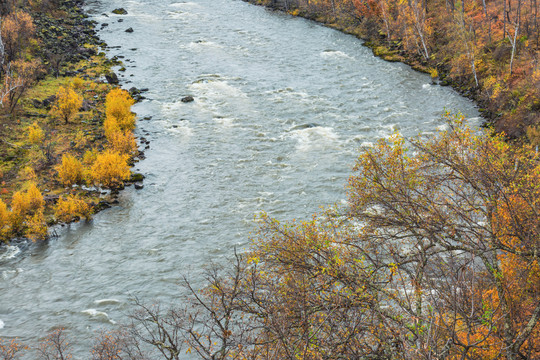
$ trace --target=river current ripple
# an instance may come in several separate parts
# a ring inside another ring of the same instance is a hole
[[[0,336],[31,343],[58,326],[66,329],[78,354],[86,354],[96,330],[115,328],[132,308],[131,296],[170,303],[179,297],[178,279],[185,273],[200,280],[200,269],[210,262],[230,257],[235,246],[242,250],[249,242],[249,232],[255,230],[254,215],[263,210],[282,220],[307,219],[321,207],[344,201],[346,180],[359,150],[398,130],[406,136],[432,133],[446,125],[440,118],[445,109],[461,112],[478,123],[480,118],[473,104],[448,88],[432,85],[429,76],[414,71],[402,64],[385,62],[377,58],[355,38],[317,24],[235,0],[87,0],[87,10],[96,21],[109,24],[99,34],[111,47],[108,56],[122,55],[127,70],[120,79],[124,87],[148,88],[147,99],[133,107],[140,119],[152,115],[152,119],[138,122],[137,135],[152,141],[144,159],[134,169],[146,175],[144,190],[128,189],[121,194],[120,204],[97,215],[92,222],[76,224],[59,229],[60,236],[42,244],[22,244],[0,248]],[[124,6],[128,15],[113,15],[111,10]],[[186,104],[179,100],[185,95],[193,95],[196,101]],[[124,32],[131,26],[134,33]]]

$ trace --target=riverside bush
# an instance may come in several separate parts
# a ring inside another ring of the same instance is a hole
[[[52,114],[57,117],[64,120],[66,125],[75,116],[81,106],[83,102],[83,98],[78,94],[70,87],[63,87],[61,86],[58,91],[56,95],[56,102],[51,111]]]
[[[60,165],[58,165],[56,169],[58,173],[59,181],[65,186],[69,186],[75,184],[81,183],[84,177],[83,174],[83,166],[80,160],[69,154],[64,154],[62,157],[62,161]]]
[[[98,154],[90,170],[90,176],[94,184],[99,184],[105,187],[115,187],[119,185],[130,177],[130,169],[128,164],[129,156],[110,150],[106,150],[99,154]]]
[[[124,131],[129,130],[133,130],[135,126],[135,116],[131,111],[131,107],[135,102],[127,91],[118,88],[112,90],[107,94],[105,106],[106,106],[106,118],[104,126],[106,131],[111,131],[117,127]]]
[[[83,218],[87,219],[87,220],[91,218],[92,210],[90,206],[83,200],[76,197],[72,195],[68,195],[67,197],[60,197],[57,204],[55,208],[55,216],[57,220],[61,221],[66,223],[78,218]]]

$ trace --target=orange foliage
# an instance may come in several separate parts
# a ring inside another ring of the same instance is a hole
[[[135,155],[137,151],[137,145],[133,134],[129,131],[125,131],[117,130],[118,131],[108,132],[107,137],[110,147],[112,150],[121,154]]]
[[[9,15],[2,19],[1,34],[4,45],[6,57],[6,62],[14,61],[26,48],[33,37],[35,32],[35,28],[32,17],[28,13],[19,10]]]
[[[66,124],[72,119],[78,111],[81,106],[83,102],[83,98],[72,89],[68,87],[69,88],[60,87],[56,95],[56,102],[51,111],[54,115],[64,120]]]
[[[90,206],[83,200],[76,197],[70,194],[69,196],[65,198],[61,196],[56,206],[55,211],[55,217],[60,221],[68,223],[76,219],[81,218],[90,219],[92,214],[92,210]]]
[[[11,204],[10,224],[11,228],[11,235],[23,234],[34,240],[46,238],[47,230],[43,213],[45,204],[42,194],[33,182],[25,193],[20,192],[16,192],[13,196]]]
[[[31,126],[28,127],[28,136],[29,142],[33,145],[40,145],[44,137],[44,135],[43,131],[35,121]]]
[[[106,98],[106,118],[104,126],[106,131],[112,131],[117,127],[121,130],[125,131],[128,130],[133,130],[135,126],[135,116],[131,111],[131,107],[134,103],[134,101],[127,91],[118,88],[110,91]]]
[[[26,349],[26,347],[19,343],[15,340],[5,340],[0,337],[0,359],[5,360],[14,360],[18,358],[21,351]]]
[[[10,219],[11,215],[7,208],[6,204],[0,199],[0,241],[3,241],[8,240],[10,231],[10,224],[11,226]]]
[[[117,186],[130,177],[130,170],[128,165],[129,155],[124,155],[110,150],[106,150],[102,153],[98,154],[95,161],[90,170],[91,177],[94,183],[107,187],[112,187]]]
[[[68,186],[81,183],[83,180],[83,166],[80,160],[69,154],[64,154],[62,157],[62,163],[56,167],[60,181],[64,186]]]

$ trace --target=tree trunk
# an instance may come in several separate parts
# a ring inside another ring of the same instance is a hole
[[[3,43],[1,34],[1,30],[0,33],[0,67],[2,67],[4,63],[4,54],[5,52]],[[2,20],[0,15],[0,30],[1,28]],[[1,71],[0,69],[0,73],[1,75]]]

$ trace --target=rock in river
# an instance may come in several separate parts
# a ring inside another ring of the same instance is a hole
[[[127,10],[126,10],[123,8],[118,8],[112,11],[112,13],[119,15],[126,15],[128,14]]]

